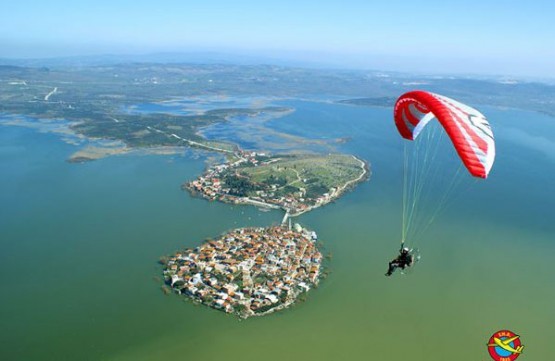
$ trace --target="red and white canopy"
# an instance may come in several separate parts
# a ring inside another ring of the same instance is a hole
[[[408,92],[399,97],[394,108],[394,115],[395,123],[400,134],[406,139],[414,140],[430,120],[437,118],[452,141],[457,152],[469,172],[476,177],[487,178],[495,160],[495,143],[491,128],[484,115],[475,109],[447,97],[429,92],[416,90]]]

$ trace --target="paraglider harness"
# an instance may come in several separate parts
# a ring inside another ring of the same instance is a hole
[[[399,251],[399,255],[396,258],[389,262],[389,266],[386,276],[391,276],[396,269],[400,267],[403,271],[407,267],[413,266],[414,261],[414,257],[411,253],[410,249],[404,246],[403,242]]]

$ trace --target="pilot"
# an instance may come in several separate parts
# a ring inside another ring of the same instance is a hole
[[[402,245],[400,250],[400,254],[396,258],[389,262],[389,266],[386,276],[391,276],[396,269],[400,267],[403,271],[407,267],[411,266],[413,262],[413,257],[410,253],[410,249]]]

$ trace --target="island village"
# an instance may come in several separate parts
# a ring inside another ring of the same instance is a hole
[[[315,232],[304,229],[296,223],[293,230],[285,226],[277,226],[266,228],[243,228],[234,230],[215,240],[210,240],[198,247],[178,252],[164,261],[165,265],[164,275],[166,281],[177,293],[184,294],[201,303],[228,313],[233,313],[242,318],[264,315],[289,306],[302,294],[318,284],[321,275],[322,255],[315,245],[317,237]]]

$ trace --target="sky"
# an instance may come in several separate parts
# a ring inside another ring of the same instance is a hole
[[[110,54],[144,54],[162,52],[213,52],[253,55],[326,64],[333,66],[421,72],[522,75],[555,77],[555,2],[542,0],[508,1],[491,0],[443,1],[430,0],[408,1],[391,0],[375,2],[370,0],[315,1],[307,0],[223,1],[199,0],[195,1],[91,0],[68,1],[64,0],[17,0],[0,3],[0,58],[32,58]]]

